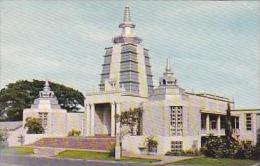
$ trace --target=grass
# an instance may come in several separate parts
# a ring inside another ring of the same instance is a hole
[[[108,153],[106,152],[95,152],[89,151],[71,150],[66,150],[62,152],[60,152],[57,156],[57,157],[66,158],[84,159],[87,160],[110,160],[112,161],[116,159]],[[148,159],[138,158],[126,157],[122,157],[121,161],[139,162],[144,163],[148,163],[157,162],[161,160]]]
[[[199,157],[201,158],[197,158],[187,159],[175,162],[169,165],[180,165],[203,166],[249,166],[258,163],[257,161],[251,160],[232,159],[225,159],[223,158],[219,159],[204,157]]]
[[[33,149],[32,147],[20,146],[21,147],[17,147],[5,148],[1,150],[1,153],[6,154],[11,154],[20,155],[24,155],[33,154],[34,152],[33,153]]]

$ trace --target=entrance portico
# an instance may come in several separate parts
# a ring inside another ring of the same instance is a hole
[[[119,131],[119,123],[116,124],[116,117],[115,119],[116,114],[120,114],[120,104],[116,102],[113,102],[109,103],[104,103],[90,104],[86,104],[86,125],[85,123],[86,128],[86,132],[84,135],[88,136],[105,135],[111,136],[114,137],[116,136],[116,132]]]

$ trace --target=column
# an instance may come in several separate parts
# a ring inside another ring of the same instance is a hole
[[[95,115],[94,117],[95,113],[95,108],[94,104],[91,104],[90,107],[90,120],[91,126],[90,124],[91,128],[90,131],[90,135],[93,136],[95,135],[94,123],[95,119],[94,120]]]
[[[210,127],[210,118],[208,113],[206,116],[206,133],[209,133]]]
[[[121,115],[120,104],[121,103],[116,103],[116,114],[120,116]],[[117,121],[116,124],[116,135],[120,135],[120,121]]]
[[[86,113],[85,111],[85,116],[84,119],[85,117],[84,131],[83,135],[90,136],[90,105],[88,104],[85,105],[85,109]]]
[[[237,128],[236,123],[237,117],[235,115],[234,120],[234,130],[236,133],[237,129],[236,131]]]
[[[115,159],[121,159],[122,154],[121,153],[121,136],[120,129],[121,131],[120,125],[120,121],[116,120],[116,139],[115,154]],[[116,114],[120,116],[121,115],[120,104],[121,103],[116,103]]]
[[[220,136],[221,132],[221,115],[218,115],[217,120],[217,127],[218,133]]]
[[[116,104],[115,103],[111,103],[111,136],[114,137],[115,135],[115,108]]]

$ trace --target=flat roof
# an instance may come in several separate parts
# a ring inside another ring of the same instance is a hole
[[[260,108],[248,108],[242,109],[243,108],[239,109],[235,109],[230,111],[260,111]]]

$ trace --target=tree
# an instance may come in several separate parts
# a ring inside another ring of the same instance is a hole
[[[27,134],[42,134],[44,133],[44,129],[42,125],[41,120],[40,118],[28,117],[27,119],[26,117],[26,122],[24,128],[27,128]]]
[[[122,112],[120,116],[118,115],[116,115],[116,118],[119,123],[120,121],[121,126],[127,129],[127,134],[136,135],[140,135],[142,132],[141,124],[142,118],[142,114],[143,110],[139,108],[133,108],[135,109],[131,109],[128,111]]]
[[[225,135],[229,138],[233,137],[232,136],[232,132],[231,121],[231,115],[230,102],[228,102],[227,107],[226,113],[227,113],[226,118]]]
[[[131,109],[128,111],[122,112],[121,115],[116,114],[116,123],[119,123],[120,125],[120,130],[118,134],[116,139],[115,158],[117,159],[121,159],[122,151],[122,140],[124,136],[128,134],[135,135],[141,135],[142,133],[142,125],[141,127],[142,120],[142,116],[143,110],[139,108],[133,108],[135,109]],[[126,130],[123,130],[124,129]]]
[[[6,88],[1,89],[0,94],[0,119],[5,120],[18,121],[22,121],[22,113],[25,108],[30,108],[30,105],[33,103],[34,99],[38,98],[39,92],[43,89],[44,81],[35,80],[31,81],[21,80],[14,83],[11,83],[6,86]],[[80,106],[84,106],[84,97],[82,93],[76,90],[61,84],[50,82],[50,86],[58,100],[61,108],[65,109],[70,112],[79,110]]]

